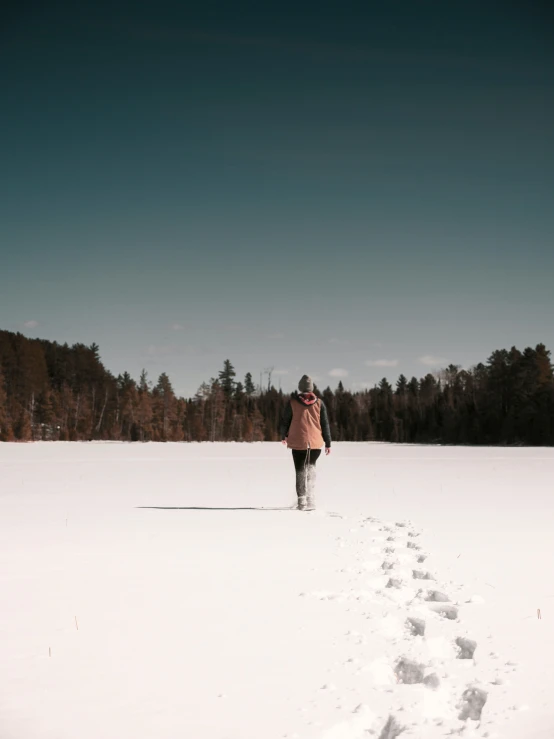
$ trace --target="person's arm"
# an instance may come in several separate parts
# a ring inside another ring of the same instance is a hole
[[[320,400],[321,405],[320,412],[320,421],[322,433],[325,443],[326,448],[330,450],[331,444],[331,436],[330,427],[327,410],[323,400]]]
[[[280,430],[281,440],[285,440],[288,435],[289,430],[292,419],[292,407],[290,402],[288,402],[285,407],[283,412],[281,421]]]

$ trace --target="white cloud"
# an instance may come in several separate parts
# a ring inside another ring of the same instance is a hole
[[[331,370],[328,373],[330,377],[333,377],[337,378],[347,377],[349,374],[348,370],[341,368],[335,368]]]
[[[369,367],[396,367],[398,364],[398,359],[391,360],[385,359],[379,359],[377,360],[368,360],[364,363]]]
[[[173,331],[180,331],[184,330],[184,326],[183,325],[178,323],[174,323],[171,327]]]
[[[29,329],[37,328],[39,326],[39,322],[35,320],[28,320],[23,323],[23,327]]]
[[[430,355],[425,355],[418,358],[418,361],[422,364],[426,366],[435,367],[445,364],[447,360],[441,357]]]

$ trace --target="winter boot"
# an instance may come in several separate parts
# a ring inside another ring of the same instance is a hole
[[[314,510],[316,506],[315,505],[315,491],[316,473],[316,469],[314,465],[310,465],[308,468],[307,477],[307,510]]]
[[[306,510],[307,508],[307,500],[306,496],[298,496],[298,501],[297,510]]]
[[[306,488],[307,478],[306,471],[304,469],[296,471],[296,492],[298,498],[306,497]]]

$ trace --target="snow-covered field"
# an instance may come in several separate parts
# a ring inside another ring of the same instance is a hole
[[[292,512],[294,474],[290,454],[280,444],[42,444],[0,444],[0,739],[362,739],[395,739],[395,726],[405,727],[401,738],[432,739],[454,735],[511,739],[553,739],[554,733],[554,450],[432,447],[335,443],[331,457],[318,461],[318,512]]]

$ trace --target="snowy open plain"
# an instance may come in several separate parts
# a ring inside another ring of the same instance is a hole
[[[294,502],[294,474],[290,453],[278,444],[232,444],[0,443],[0,739],[351,739],[396,737],[426,739],[456,735],[508,739],[553,739],[554,731],[554,449],[457,448],[342,443],[318,463],[318,511],[307,513],[286,509]]]

